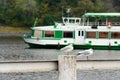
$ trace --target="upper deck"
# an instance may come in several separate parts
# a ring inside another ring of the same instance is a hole
[[[85,27],[86,25],[89,26],[95,25],[100,26],[107,26],[109,24],[112,26],[120,26],[120,13],[87,13],[83,15],[84,23]]]
[[[93,29],[97,29],[101,30],[103,29],[108,30],[112,29],[110,30],[120,30],[120,13],[88,13],[84,14],[82,18],[74,17],[62,17],[63,22],[61,23],[55,23],[55,25],[47,26],[41,27],[43,26],[37,27],[35,27],[31,29],[44,30],[49,30],[47,29],[51,30],[55,30],[53,29],[58,30],[69,30],[82,29],[86,29],[90,30]]]

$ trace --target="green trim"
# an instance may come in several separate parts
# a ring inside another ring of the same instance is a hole
[[[97,46],[93,45],[95,46],[87,44],[85,45],[76,45],[72,44],[74,45],[74,49],[89,49],[90,48],[98,50],[120,50],[120,46]],[[64,47],[65,46],[67,45],[58,45],[60,44],[56,45],[51,45],[53,44],[49,45],[40,45],[28,43],[26,44],[29,44],[30,48],[45,48],[54,49],[55,47],[55,49]]]
[[[89,44],[93,43],[91,42],[93,41],[88,41]]]
[[[101,50],[120,50],[120,46],[98,46],[86,45],[82,45],[80,46],[76,46],[73,48],[78,49],[86,49],[91,48]]]
[[[117,45],[119,46],[100,46],[88,44],[84,45],[77,45],[73,44],[75,50],[76,49],[87,49],[91,48],[99,50],[120,50],[120,44]],[[54,49],[59,48],[61,48],[67,45],[68,44],[64,45],[59,45],[61,44],[53,45],[52,44],[46,45],[41,45],[29,43],[25,42],[25,43],[29,44],[30,48],[47,48],[51,49],[49,48],[53,49],[56,48]]]
[[[57,28],[57,24],[54,24],[54,28]]]
[[[100,38],[99,37],[99,33],[100,32],[96,31],[96,39]]]
[[[64,43],[67,43],[67,40],[64,40]]]
[[[54,37],[45,37],[45,32],[46,31],[42,30],[42,39],[45,40],[59,40],[62,38],[61,34],[62,36],[62,31],[54,31]]]
[[[31,31],[31,36],[34,36],[34,32],[36,31],[32,30]]]
[[[73,37],[75,40],[75,31],[73,31]]]
[[[55,34],[54,33],[55,38],[60,38],[58,39],[62,38],[62,31],[60,30],[58,30],[54,32]]]
[[[84,39],[86,39],[86,31],[84,31]]]
[[[117,44],[119,42],[115,41],[114,44]]]
[[[38,18],[36,18],[34,23],[33,26],[34,28],[37,24]]]
[[[41,39],[44,40],[60,40],[62,38],[58,38],[50,37],[45,37]]]
[[[120,13],[86,13],[82,16],[84,17],[88,17],[97,18],[120,18]]]
[[[111,39],[111,32],[109,30],[108,34],[108,38]]]
[[[90,43],[88,43],[84,45],[88,46],[92,46],[91,45]]]
[[[22,38],[27,39],[27,38],[31,38],[32,37],[28,35],[24,35],[23,37],[22,35]]]
[[[42,30],[42,38],[46,37],[45,36],[45,32],[46,31]]]

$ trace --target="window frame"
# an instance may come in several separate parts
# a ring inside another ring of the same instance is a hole
[[[63,31],[63,38],[74,38],[74,31]],[[71,36],[67,36],[66,34],[69,34],[71,32],[72,33]],[[65,33],[67,33],[65,34]]]
[[[111,39],[120,39],[120,36],[118,35],[120,35],[120,32],[111,32],[111,36]],[[113,33],[119,33],[119,34],[116,34],[119,36],[117,37],[116,38],[112,36],[112,35],[116,35],[114,34],[112,34]]]
[[[98,32],[98,38],[101,39],[109,39],[109,32],[105,31],[100,31],[102,32]],[[106,33],[107,33],[107,37],[103,37],[103,35],[101,38],[101,33],[105,34]]]
[[[44,31],[44,36],[45,38],[54,38],[55,37],[55,32],[54,31],[47,31],[48,30]],[[47,32],[47,34],[46,33]],[[46,35],[47,35],[47,36]]]
[[[34,37],[42,37],[42,31],[40,30],[34,30]]]
[[[96,39],[96,31],[86,31],[86,38]],[[94,32],[95,33],[94,37],[88,37],[88,33],[92,33],[92,36]]]

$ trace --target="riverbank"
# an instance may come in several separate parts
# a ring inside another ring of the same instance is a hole
[[[22,27],[18,27],[4,26],[0,26],[0,37],[3,36],[24,36],[22,35],[30,33],[30,28]]]

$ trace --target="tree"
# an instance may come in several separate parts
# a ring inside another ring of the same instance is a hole
[[[35,0],[16,0],[15,10],[19,9],[17,10],[21,11],[21,15],[18,16],[21,16],[22,21],[23,19],[23,24],[25,24],[27,26],[31,26],[33,23],[36,17],[37,12],[38,8],[37,10],[37,5]],[[19,18],[18,17],[18,19],[19,19]]]
[[[71,10],[69,15],[72,16],[76,16],[80,17],[86,12],[110,12],[114,11],[115,12],[119,12],[120,10],[120,4],[119,6],[120,0],[0,0],[0,23],[7,24],[5,25],[20,26],[32,26],[36,18],[38,18],[38,24],[41,25],[47,25],[50,23],[47,22],[51,21],[50,24],[50,26],[52,22],[53,25],[53,20],[58,21],[63,20],[61,19],[62,15],[62,9],[64,13],[64,16],[68,16],[67,15],[66,11],[69,7]]]
[[[120,0],[115,0],[113,4],[114,7],[116,11],[120,12]]]
[[[73,8],[74,12],[74,14],[77,14],[77,16],[81,16],[86,12],[91,12],[93,9],[94,5],[92,1],[88,0],[81,0],[79,1],[78,2],[77,7]]]
[[[102,12],[106,10],[104,4],[101,0],[96,0],[94,4],[94,8],[93,11],[96,12]]]
[[[43,25],[54,25],[54,21],[52,16],[50,15],[46,15],[43,19]]]

